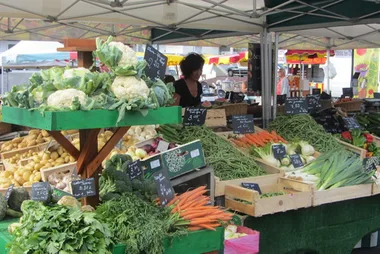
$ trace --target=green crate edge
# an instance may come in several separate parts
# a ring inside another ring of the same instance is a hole
[[[184,253],[191,248],[194,254],[199,254],[207,252],[222,250],[224,246],[224,227],[218,227],[215,231],[207,230],[203,230],[190,232],[186,235],[176,238],[172,239],[172,243],[169,238],[165,240],[164,244],[165,250],[165,254],[173,254]],[[11,236],[8,232],[8,225],[15,222],[19,222],[19,219],[8,219],[10,220],[0,221],[0,254],[5,254],[9,252],[5,248]],[[125,252],[126,245],[121,244],[117,244],[114,248],[112,252],[114,254],[124,254]]]
[[[149,110],[147,115],[143,116],[141,112],[137,111],[127,111],[124,119],[117,125],[118,111],[114,110],[102,110],[80,111],[50,112],[45,112],[43,114],[37,110],[31,111],[27,109],[2,106],[3,122],[29,127],[53,131],[80,129],[108,128],[115,127],[139,125],[168,124],[177,124],[182,122],[182,108],[177,106],[167,107],[163,107],[153,110]]]

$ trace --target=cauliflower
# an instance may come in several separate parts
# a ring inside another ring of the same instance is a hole
[[[83,67],[79,67],[79,68],[68,69],[64,71],[63,76],[63,78],[71,78],[77,76],[84,77],[86,73],[90,73],[90,70]]]
[[[81,208],[81,203],[75,198],[71,196],[64,196],[56,203],[59,205],[65,206],[69,206],[75,208]]]
[[[144,101],[148,98],[150,91],[147,85],[144,80],[140,79],[140,80],[133,76],[117,76],[111,86],[111,89],[115,96],[119,99],[124,99],[128,101],[133,100],[144,100]]]
[[[87,97],[85,93],[79,90],[74,89],[70,88],[70,89],[59,90],[53,93],[48,97],[47,101],[47,105],[51,107],[60,108],[71,108],[74,101],[76,97],[81,105],[85,105],[87,101]]]
[[[136,66],[138,62],[138,59],[136,55],[136,52],[128,46],[120,42],[115,42],[113,41],[109,43],[109,46],[112,47],[112,46],[118,48],[122,53],[122,57],[118,63],[118,66]]]

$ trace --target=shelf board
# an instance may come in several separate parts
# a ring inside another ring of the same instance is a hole
[[[118,110],[101,110],[81,111],[47,112],[42,113],[37,110],[32,110],[3,106],[2,109],[2,115],[3,122],[24,126],[52,131],[83,129],[107,128],[128,126],[141,125],[166,124],[177,124],[182,122],[182,108],[176,106],[168,107],[164,107],[154,110],[149,110],[147,115],[143,116],[141,112],[135,111],[127,111],[123,120],[116,125],[118,114]]]

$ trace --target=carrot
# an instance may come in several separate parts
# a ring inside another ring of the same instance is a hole
[[[194,207],[192,206],[200,202],[201,201],[208,200],[208,198],[206,197],[202,197],[204,198],[196,198],[192,200],[188,200],[187,203],[184,204],[182,208],[184,211],[187,208]]]
[[[195,220],[191,220],[189,225],[192,226],[199,226],[200,224],[211,223],[215,222],[217,220],[215,219],[193,219]]]
[[[196,218],[200,218],[206,216],[206,215],[210,215],[212,213],[209,211],[202,211],[204,212],[190,214],[185,216],[183,216],[183,219],[187,220],[191,220]]]
[[[211,230],[216,231],[215,227],[211,226],[208,224],[200,224],[199,227]]]
[[[245,137],[242,137],[241,139],[244,143],[251,144],[251,141]]]
[[[190,196],[194,195],[204,190],[205,190],[206,186],[201,186],[191,191],[186,192],[180,195],[180,202],[177,204],[182,206],[187,200]]]
[[[176,193],[175,197],[165,206],[169,206],[168,207],[172,205],[178,200],[179,197]]]
[[[246,138],[249,139],[252,143],[252,145],[256,146],[259,144],[255,141],[257,140],[252,136],[254,135],[248,135],[247,133]]]

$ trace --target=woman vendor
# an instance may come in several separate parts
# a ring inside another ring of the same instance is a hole
[[[201,55],[194,53],[190,53],[186,58],[181,61],[180,66],[183,77],[175,82],[174,81],[175,92],[175,96],[174,94],[175,101],[174,105],[185,107],[194,107],[199,106],[201,102],[202,86],[199,80],[202,74],[203,64],[204,66],[204,60]]]

